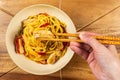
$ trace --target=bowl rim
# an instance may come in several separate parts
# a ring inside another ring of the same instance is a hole
[[[75,29],[75,26],[72,21],[70,17],[62,10],[54,6],[47,4],[34,4],[36,5],[32,5],[24,8],[18,12],[17,13],[11,20],[8,26],[6,33],[5,37],[6,35],[5,39],[6,37],[5,41],[7,50],[10,57],[15,64],[23,70],[32,74],[39,75],[47,75],[58,71],[67,65],[72,58],[74,54],[75,53],[71,53],[71,57],[68,62],[63,65],[59,66],[59,68],[57,68],[53,71],[44,73],[38,73],[32,72],[22,67],[15,61],[14,60],[12,57],[12,55],[10,53],[9,48],[7,44],[9,42],[6,42],[10,39],[7,37],[9,29],[8,31],[8,29],[12,23],[11,22],[13,22],[14,18],[19,15],[19,14],[32,7],[41,6],[46,6],[54,9],[60,11],[61,14],[61,12],[66,16],[67,16],[73,25]],[[76,32],[76,29],[75,30]]]

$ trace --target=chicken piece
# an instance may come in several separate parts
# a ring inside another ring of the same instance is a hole
[[[54,54],[51,54],[47,60],[47,63],[50,64],[54,64],[56,61],[57,57],[56,53],[52,53]]]
[[[37,32],[34,32],[35,39],[36,38],[53,38],[54,36],[54,35],[51,31],[45,30],[41,30]]]
[[[24,52],[23,43],[22,45],[22,41],[23,40],[19,39],[19,47],[20,45],[19,50],[22,55]]]
[[[48,65],[49,64],[54,64],[57,60],[58,62],[58,60],[61,56],[61,51],[56,51],[52,54],[51,54],[47,60]]]

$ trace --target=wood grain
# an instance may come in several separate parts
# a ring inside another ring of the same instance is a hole
[[[14,0],[1,0],[0,3],[0,7],[5,10],[14,15],[19,11],[24,8],[31,5],[38,4],[49,4],[54,6],[59,7],[59,4],[60,0],[16,0],[18,1]]]
[[[1,52],[0,55],[0,77],[12,69],[16,67],[16,66],[12,61],[7,53],[2,54]],[[1,79],[0,78],[0,80],[1,80]]]
[[[112,11],[110,11],[117,7],[118,8],[120,1],[120,0],[73,0],[75,1],[71,0],[64,0],[62,3],[62,10],[63,10],[70,16],[74,23],[76,27],[76,29],[78,29],[87,25],[91,23],[100,17],[102,18],[103,17],[107,15],[111,12],[112,14]],[[78,55],[74,56],[70,63],[64,68],[63,68],[62,72],[63,80],[68,80],[66,79],[73,80],[95,80],[95,78],[91,71],[90,70],[87,63],[82,59],[78,56],[76,56]],[[93,25],[93,27],[90,26],[88,30],[87,26],[85,30],[92,31],[96,30],[95,29],[95,28],[99,28],[98,30],[100,29],[105,30],[103,27],[102,29],[100,24],[95,25],[97,26]],[[106,24],[106,19],[104,23],[103,21],[103,25]],[[81,30],[82,31],[85,29]],[[106,32],[107,34],[107,29]],[[112,22],[112,19],[111,20]]]
[[[78,29],[87,25],[103,15],[107,13],[118,6],[119,6],[120,2],[120,0],[63,0],[62,3],[62,7],[61,9],[63,10],[70,16],[74,23],[77,29]]]
[[[60,71],[59,71],[53,74],[42,76],[33,75],[26,72],[17,67],[16,69],[16,66],[10,58],[7,52],[5,45],[5,35],[7,27],[12,17],[10,17],[16,14],[16,13],[25,7],[29,6],[29,5],[42,3],[46,4],[50,4],[60,8],[61,6],[63,10],[70,16],[74,23],[77,29],[78,29],[85,26],[85,27],[87,27],[82,30],[95,32],[103,34],[108,34],[112,35],[112,33],[116,33],[117,36],[120,36],[120,31],[119,33],[120,25],[119,21],[120,13],[120,8],[117,9],[116,6],[117,8],[119,6],[120,2],[120,0],[17,0],[0,0],[0,9],[3,11],[0,11],[0,52],[0,80],[27,80],[37,80],[35,79],[42,80],[61,80],[61,76],[62,78],[62,80],[95,80],[95,78],[90,69],[89,68],[89,67],[85,60],[84,60],[80,57],[78,55],[74,55],[73,59],[71,60],[69,64],[62,69],[62,76]],[[116,9],[117,10],[112,11],[110,10]],[[120,48],[118,47],[119,52],[120,52]],[[90,25],[88,27],[88,24],[92,24]],[[62,1],[62,3],[60,2]]]
[[[1,22],[0,27],[0,76],[6,73],[12,69],[16,66],[10,58],[6,52],[7,52],[5,44],[5,35],[7,28],[8,25],[12,17],[11,15],[13,14],[13,15],[17,13],[15,12],[17,12],[23,8],[30,5],[35,4],[44,3],[48,3],[53,5],[59,7],[59,0],[58,1],[56,0],[51,0],[53,1],[47,0],[39,0],[33,1],[35,0],[28,0],[30,1],[26,0],[18,0],[16,4],[15,2],[17,1],[15,0],[1,0],[0,3],[0,24]],[[7,13],[9,14],[6,14]],[[7,61],[8,60],[10,61]]]
[[[0,76],[4,75],[6,73],[15,67],[17,66],[12,62],[12,61],[8,55],[5,43],[5,36],[8,25],[12,17],[9,15],[0,10]]]
[[[15,79],[20,80],[27,80],[25,79],[30,80],[60,80],[60,72],[59,71],[53,74],[47,75],[41,75],[43,76],[39,75],[33,75],[28,73],[24,71],[19,68],[17,68],[13,70],[6,75],[5,75],[1,77],[0,76],[0,80],[17,80]]]
[[[86,61],[84,60],[79,56],[75,54],[73,58],[66,67],[62,69],[62,74],[63,80],[95,80],[95,78],[90,69],[89,68],[89,67]]]
[[[7,52],[5,44],[5,36],[8,25],[12,17],[5,13],[0,10],[0,53],[6,53]]]
[[[47,79],[54,80],[60,80],[60,76],[59,72],[57,72],[53,74],[46,76],[37,76],[29,74],[18,68],[19,69],[12,70],[16,73],[12,73],[9,75],[10,74],[5,74],[7,73],[11,70],[15,68],[16,66],[10,58],[6,52],[7,52],[5,45],[5,36],[6,30],[10,20],[11,20],[12,16],[18,12],[20,10],[27,6],[34,4],[38,4],[42,3],[46,4],[45,3],[53,5],[57,7],[59,7],[59,0],[51,0],[53,1],[47,0],[35,0],[37,1],[31,0],[18,0],[16,4],[16,0],[4,0],[0,1],[0,19],[1,17],[0,22],[3,24],[0,24],[0,34],[1,32],[0,37],[1,41],[0,42],[1,46],[0,44],[0,76],[3,76],[6,75],[11,76],[9,77],[7,77],[5,76],[5,78],[3,77],[2,78],[0,77],[0,80],[9,80],[10,78],[11,77],[12,80],[16,80],[17,77],[19,80],[23,80],[29,76],[29,80],[40,79],[49,80]],[[22,76],[22,78],[19,78],[19,76]]]
[[[83,29],[82,31],[88,31],[95,32],[102,35],[108,35],[113,36],[120,37],[120,18],[119,20],[120,14],[120,8],[117,9],[111,13],[106,16],[102,18],[98,21],[97,21],[89,26]],[[120,53],[120,46],[117,46],[118,53]]]

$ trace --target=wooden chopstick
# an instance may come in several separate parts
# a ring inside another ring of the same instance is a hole
[[[102,40],[109,40],[120,41],[120,38],[118,37],[106,36],[93,36],[94,38]],[[54,33],[55,35],[62,36],[75,37],[79,37],[79,34],[75,34],[67,33]]]
[[[105,36],[92,36],[95,38],[101,43],[103,44],[107,44],[120,45],[120,38],[119,37]],[[40,39],[38,40],[44,40],[55,41],[68,42],[72,42],[70,41],[77,42],[84,42],[80,39],[59,39],[53,38],[41,37],[35,37]],[[54,35],[61,36],[75,37],[79,37],[79,34],[65,33],[54,33]]]
[[[61,36],[66,36],[75,37],[79,37],[79,34],[66,33],[54,33],[54,35]]]
[[[84,42],[82,40],[78,39],[60,39],[48,38],[40,38],[40,40],[44,40],[55,41],[68,42],[72,42],[70,41],[75,42],[81,42],[79,43]],[[103,44],[107,44],[120,45],[120,41],[115,41],[103,40],[98,40],[99,42]]]

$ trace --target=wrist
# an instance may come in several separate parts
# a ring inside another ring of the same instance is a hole
[[[111,68],[111,75],[113,76],[110,76],[114,79],[111,80],[120,80],[120,67],[119,60],[118,62],[114,62],[113,66],[114,65],[115,66]]]
[[[118,72],[113,72],[111,78],[112,76],[112,80],[120,80],[120,71],[116,71]]]

